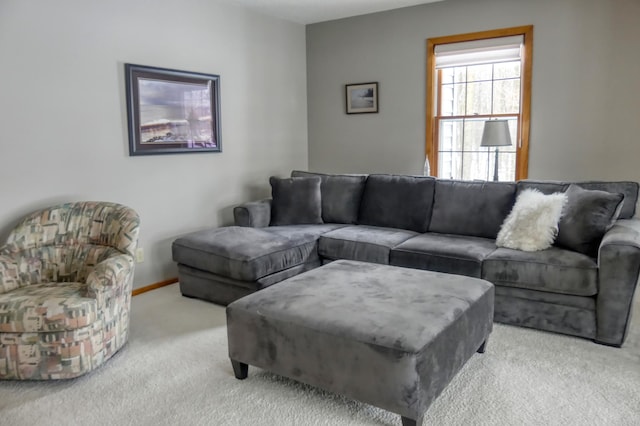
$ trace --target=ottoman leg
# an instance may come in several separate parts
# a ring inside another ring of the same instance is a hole
[[[248,364],[242,363],[231,359],[231,361],[235,377],[240,380],[246,379],[248,375]]]
[[[401,416],[402,424],[402,426],[422,426],[423,424],[422,420],[423,416],[418,420],[411,419],[407,417],[403,416]]]
[[[477,352],[478,353],[484,353],[486,349],[487,344],[487,340],[485,340],[478,349]]]

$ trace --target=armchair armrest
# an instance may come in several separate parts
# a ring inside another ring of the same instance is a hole
[[[88,276],[86,281],[87,287],[87,296],[95,298],[99,306],[115,315],[121,309],[123,304],[129,304],[134,271],[134,260],[131,256],[124,254],[113,256],[108,258],[96,265],[94,269]]]
[[[15,259],[11,257],[4,255],[0,254],[0,294],[5,293],[20,287],[19,265]]]
[[[598,258],[599,282],[599,288],[597,297],[596,312],[597,325],[596,342],[614,346],[622,346],[629,326],[632,303],[634,294],[640,274],[640,220],[636,219],[618,220],[611,229],[605,234],[600,245]]]
[[[260,227],[266,227],[270,225],[271,205],[272,199],[264,199],[262,200],[245,203],[234,208],[234,220],[236,226],[253,227],[259,228]]]

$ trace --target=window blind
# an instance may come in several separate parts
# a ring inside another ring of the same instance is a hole
[[[436,68],[441,68],[473,65],[520,60],[524,38],[521,34],[516,36],[502,37],[463,42],[443,44],[436,45],[434,50],[436,63]]]

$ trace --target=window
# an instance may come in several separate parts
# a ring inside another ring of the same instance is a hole
[[[522,27],[430,39],[427,43],[427,119],[426,146],[432,174],[444,178],[472,180],[476,179],[493,180],[495,161],[497,156],[499,180],[512,180],[527,178],[531,71],[532,33],[533,26]],[[496,156],[496,147],[480,146],[485,121],[494,118],[508,121],[512,146],[500,147]]]

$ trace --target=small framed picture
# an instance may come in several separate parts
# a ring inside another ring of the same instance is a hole
[[[370,82],[368,83],[347,84],[345,87],[346,105],[346,113],[349,114],[372,113],[378,113],[378,82]]]
[[[125,64],[125,73],[130,156],[165,154],[207,152],[221,152],[220,105],[220,76],[130,64]]]

